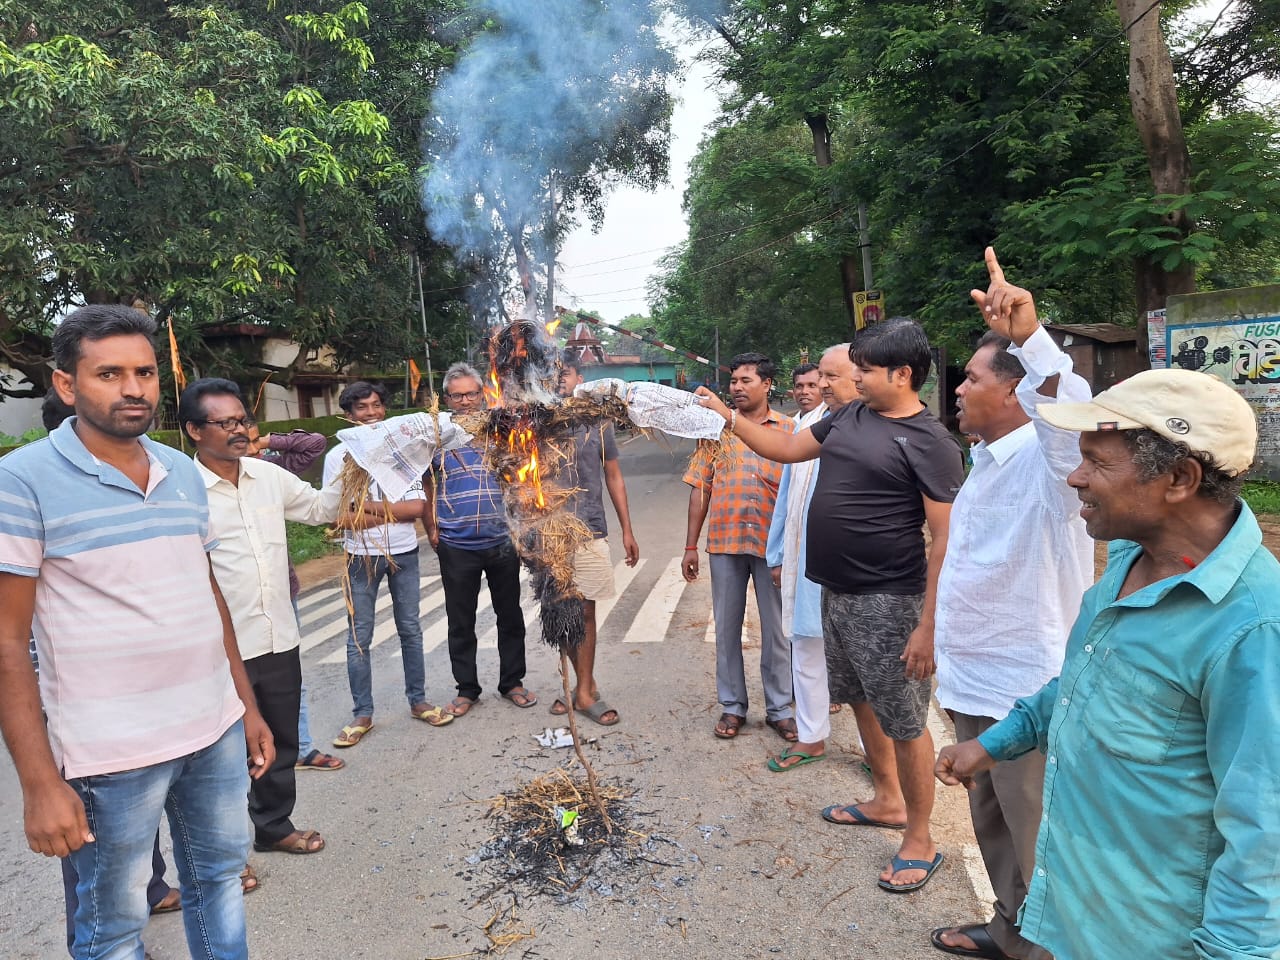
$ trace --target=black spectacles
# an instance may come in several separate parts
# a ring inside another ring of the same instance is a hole
[[[474,400],[482,396],[482,390],[475,390],[462,393],[450,393],[446,394],[447,399],[456,402]]]
[[[208,425],[214,425],[226,432],[230,432],[237,427],[248,429],[256,425],[256,419],[247,416],[239,418],[207,419],[202,422]]]

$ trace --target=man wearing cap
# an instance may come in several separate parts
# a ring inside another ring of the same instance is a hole
[[[1138,955],[1173,960],[1280,957],[1280,879],[1273,845],[1280,832],[1280,744],[1280,565],[1263,546],[1258,522],[1238,494],[1256,451],[1257,429],[1249,404],[1217,378],[1188,370],[1155,370],[1138,374],[1088,402],[1043,404],[1037,410],[1048,423],[1079,433],[1083,462],[1069,475],[1089,535],[1110,542],[1107,570],[1082,601],[1060,675],[979,736],[941,750],[935,772],[942,783],[970,785],[977,774],[1039,748],[1047,757],[1035,872],[1021,915],[1021,935],[1066,960]],[[1030,294],[994,275],[991,289],[974,297],[990,318],[1015,330],[1035,313]]]

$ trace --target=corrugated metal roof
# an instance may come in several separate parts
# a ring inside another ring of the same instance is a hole
[[[1084,323],[1082,324],[1045,324],[1046,329],[1074,336],[1084,337],[1110,344],[1132,342],[1136,341],[1136,329],[1111,323]]]

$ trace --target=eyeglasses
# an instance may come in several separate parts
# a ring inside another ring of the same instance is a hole
[[[256,425],[256,419],[247,416],[239,418],[207,419],[203,421],[205,424],[216,426],[224,431],[229,433],[237,427],[241,427],[247,429]]]
[[[454,402],[458,402],[474,400],[479,398],[483,395],[481,389],[460,393],[446,393],[447,399]]]

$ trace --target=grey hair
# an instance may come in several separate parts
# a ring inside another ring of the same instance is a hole
[[[845,354],[848,353],[850,346],[850,342],[846,342],[835,344],[827,348],[823,352],[824,356],[827,353],[834,351],[839,351]]]
[[[479,386],[484,382],[480,373],[472,366],[465,362],[460,361],[450,365],[443,376],[442,385],[442,391],[447,392],[452,381],[463,378],[473,378]]]
[[[1244,473],[1233,476],[1229,474],[1208,454],[1191,450],[1184,442],[1170,440],[1147,428],[1121,431],[1130,451],[1141,482],[1149,482],[1173,470],[1178,462],[1189,457],[1198,461],[1202,468],[1202,478],[1197,494],[1216,503],[1227,505],[1238,499],[1244,482]]]

